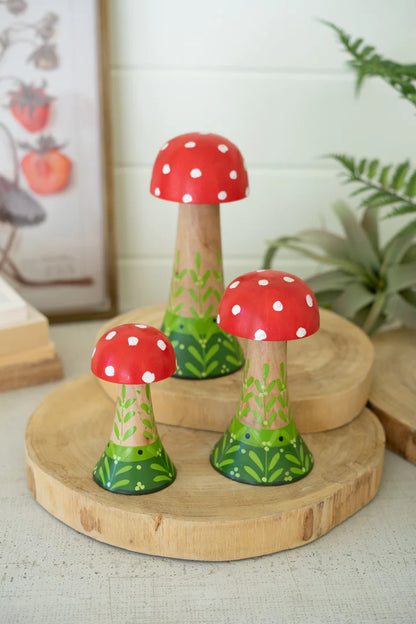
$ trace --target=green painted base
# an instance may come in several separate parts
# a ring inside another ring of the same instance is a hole
[[[240,369],[244,363],[244,356],[237,338],[226,333],[217,326],[215,317],[195,318],[185,317],[166,311],[161,329],[169,338],[175,350],[177,361],[177,369],[174,376],[182,378],[197,379],[213,378],[230,374]]]
[[[281,485],[303,479],[313,468],[313,457],[297,430],[293,421],[284,427],[276,430],[267,430],[251,428],[241,423],[235,416],[227,431],[219,440],[212,451],[210,459],[214,468],[223,475],[233,480],[252,485],[271,486]]]
[[[154,443],[145,446],[133,447],[121,446],[109,441],[103,454],[94,468],[93,477],[96,483],[103,488],[116,493],[135,495],[145,494],[158,491],[170,485],[176,477],[176,470],[158,438]]]

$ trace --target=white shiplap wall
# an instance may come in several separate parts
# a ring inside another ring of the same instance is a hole
[[[171,137],[189,131],[210,131],[225,135],[239,146],[247,163],[250,180],[250,197],[244,201],[222,205],[221,212],[225,276],[228,282],[235,275],[260,266],[266,240],[307,227],[335,226],[329,205],[347,192],[336,175],[340,169],[320,156],[330,152],[347,152],[360,156],[378,156],[388,162],[412,158],[416,125],[413,110],[378,79],[367,84],[358,100],[354,95],[354,77],[345,64],[346,58],[331,30],[317,20],[331,20],[358,37],[362,35],[385,55],[406,62],[415,62],[416,1],[412,0],[209,0],[109,0],[112,70],[113,122],[120,303],[123,310],[166,300],[169,285],[177,215],[176,205],[152,197],[148,190],[153,162],[160,146]],[[314,267],[294,255],[279,254],[279,266],[305,277]]]

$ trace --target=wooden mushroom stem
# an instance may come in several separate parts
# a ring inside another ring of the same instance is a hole
[[[154,417],[149,384],[129,385],[123,384],[119,384],[115,415],[110,439],[117,445],[133,447],[145,446],[154,442],[158,439],[158,434]]]
[[[242,422],[250,427],[261,429],[278,429],[287,425],[291,420],[288,400],[287,377],[287,342],[262,341],[248,340],[247,344],[246,363],[243,381],[243,385],[239,407],[239,417]]]
[[[181,316],[194,317],[193,309],[201,317],[208,315],[215,316],[218,307],[219,299],[224,289],[222,259],[219,204],[179,204],[179,210],[173,272],[169,305],[171,311],[180,307],[178,312]]]

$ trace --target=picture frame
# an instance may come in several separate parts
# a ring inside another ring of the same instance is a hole
[[[12,0],[0,4],[0,184],[0,275],[29,303],[48,316],[50,322],[85,320],[111,317],[117,313],[117,295],[114,198],[112,166],[108,3],[104,0]]]

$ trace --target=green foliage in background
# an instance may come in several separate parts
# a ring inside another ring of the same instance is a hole
[[[345,233],[345,238],[322,230],[308,230],[291,237],[282,237],[270,242],[264,258],[263,267],[270,268],[274,256],[279,248],[286,248],[324,264],[332,266],[332,270],[313,276],[307,280],[317,297],[318,305],[329,308],[350,319],[371,335],[386,322],[396,320],[407,326],[416,327],[416,220],[416,172],[407,160],[395,165],[382,163],[377,159],[356,159],[352,156],[337,153],[329,156],[343,167],[342,175],[347,183],[352,183],[357,187],[350,195],[360,197],[360,206],[364,211],[360,221],[345,203],[339,202],[333,207]],[[334,24],[324,22],[335,31],[341,43],[350,56],[348,63],[355,71],[357,78],[356,87],[358,93],[365,79],[376,76],[384,80],[412,105],[416,107],[416,64],[401,64],[385,59],[361,39],[355,39]],[[384,216],[380,213],[384,207],[389,207],[386,216],[411,215],[409,220],[384,246],[379,243],[379,220]]]
[[[371,208],[366,208],[360,221],[356,215],[345,203],[340,201],[334,205],[334,210],[345,233],[344,237],[323,230],[306,230],[295,236],[278,238],[270,243],[264,259],[264,266],[269,268],[277,250],[281,248],[289,249],[318,262],[332,267],[330,270],[308,278],[307,281],[317,297],[318,305],[329,308],[354,322],[370,335],[383,325],[387,320],[396,319],[409,326],[416,326],[416,254],[415,231],[402,232],[392,237],[388,242],[381,246],[379,240],[379,214]]]

